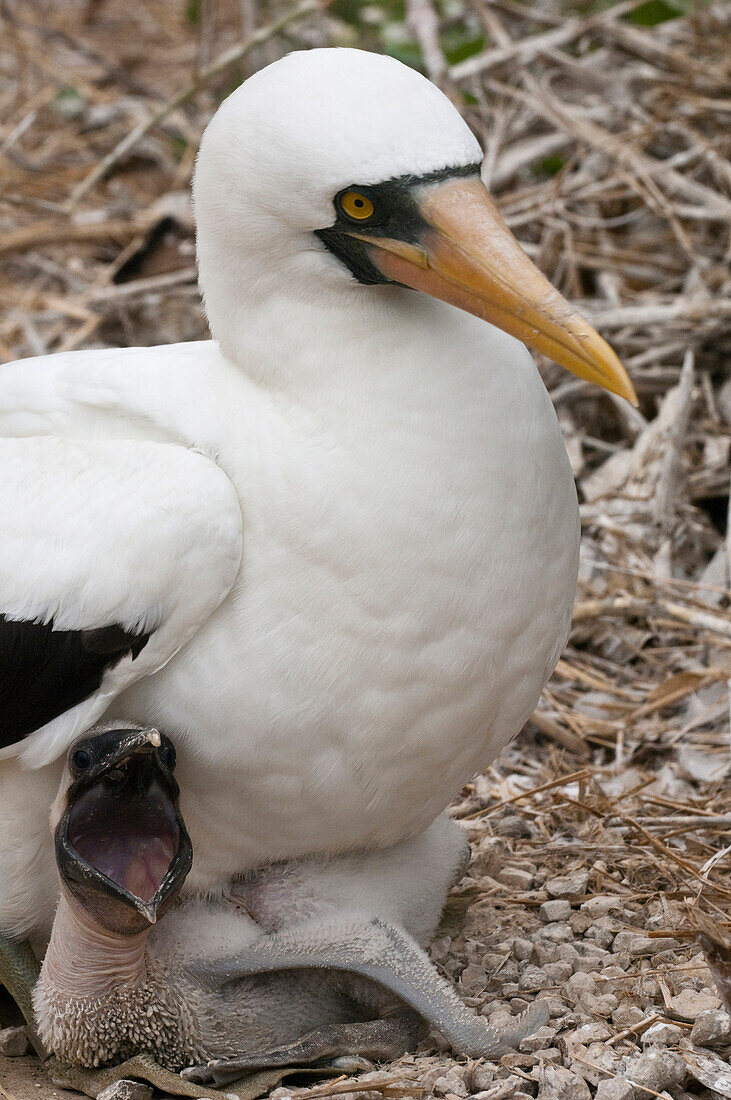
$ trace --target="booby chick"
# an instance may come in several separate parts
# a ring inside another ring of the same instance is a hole
[[[500,1033],[464,1007],[421,949],[437,924],[448,890],[464,869],[467,843],[459,826],[443,817],[421,836],[384,854],[271,866],[228,889],[226,900],[174,903],[190,867],[192,848],[179,807],[173,743],[156,731],[120,725],[92,732],[72,745],[51,820],[62,893],[33,1003],[41,1040],[65,1063],[96,1067],[147,1052],[172,1071],[199,1064],[185,1074],[201,1083],[225,1084],[251,1069],[316,1061],[333,1055],[356,1054],[387,1060],[414,1046],[432,1025],[441,1031],[458,1052],[496,1057],[548,1018],[543,1002]]]
[[[612,350],[540,274],[509,233],[480,179],[481,148],[452,103],[424,77],[390,58],[346,48],[293,53],[251,77],[223,103],[203,137],[194,182],[200,279],[213,341],[164,347],[70,352],[7,365],[0,370],[0,738],[4,753],[48,774],[0,764],[0,930],[19,936],[51,924],[57,882],[46,827],[46,791],[58,781],[58,761],[74,738],[106,714],[164,728],[177,743],[186,817],[196,855],[186,891],[214,891],[240,872],[274,861],[386,848],[424,831],[466,781],[487,765],[530,716],[567,638],[577,572],[579,525],[575,488],[554,411],[523,340],[579,375],[632,399],[632,386]]]

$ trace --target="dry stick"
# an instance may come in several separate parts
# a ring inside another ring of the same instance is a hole
[[[569,19],[558,27],[509,44],[505,43],[497,48],[488,50],[451,67],[450,74],[454,80],[462,81],[484,73],[508,61],[527,63],[533,60],[539,54],[547,49],[568,44],[591,28],[632,10],[640,4],[641,0],[630,0],[612,7],[611,12],[603,12],[585,19]]]
[[[537,100],[535,96],[502,81],[491,79],[486,82],[499,93],[520,101],[554,125],[572,134],[592,147],[608,154],[646,182],[655,175],[661,175],[672,190],[691,200],[705,205],[707,213],[720,220],[726,220],[731,212],[731,201],[707,187],[675,171],[665,163],[638,151],[620,137],[579,116],[541,85],[542,101]]]
[[[148,119],[143,121],[123,138],[110,153],[106,155],[74,190],[66,206],[67,212],[71,212],[83,197],[109,170],[116,163],[127,154],[142,137],[174,111],[191,99],[204,84],[244,58],[248,53],[276,35],[293,21],[322,10],[327,6],[327,0],[306,0],[282,16],[256,31],[248,40],[224,51],[217,59],[204,69],[194,81],[162,106]]]
[[[367,1081],[368,1091],[377,1091],[388,1097],[422,1096],[427,1090],[418,1083],[392,1077],[387,1077],[382,1080],[371,1080]],[[314,1100],[314,1098],[336,1096],[342,1094],[357,1092],[362,1092],[364,1083],[360,1081],[348,1081],[343,1077],[323,1085],[304,1089],[294,1089],[293,1093],[309,1100]]]
[[[718,815],[708,814],[709,815],[665,816],[634,818],[644,826],[654,826],[664,828],[671,828],[677,831],[683,830],[727,827],[731,827],[731,814],[722,814]]]
[[[604,310],[588,309],[592,316],[592,320],[598,322],[605,328],[619,328],[638,325],[667,324],[674,321],[691,322],[713,319],[722,320],[731,316],[731,301],[723,299],[710,299],[706,301],[679,298],[671,303],[654,303],[643,306],[627,306]]]
[[[646,616],[651,607],[649,600],[628,596],[598,598],[579,601],[574,605],[572,620],[575,623],[593,619],[608,615],[615,615],[626,616],[639,615]]]
[[[685,607],[662,599],[658,604],[659,609],[674,618],[701,629],[706,629],[724,636],[731,638],[731,618],[724,619],[719,616]]]
[[[537,794],[542,793],[581,779],[591,776],[594,771],[590,768],[585,768],[578,771],[559,778],[506,799],[468,815],[461,820],[472,820],[476,818],[486,816],[508,805]]]
[[[727,898],[731,898],[731,890],[709,880],[705,877],[690,863],[679,856],[654,836],[635,819],[619,814],[610,814],[611,818],[617,816],[623,823],[636,830],[646,840],[648,844],[670,861],[678,866],[704,885],[709,887]]]
[[[145,217],[133,220],[111,220],[99,223],[77,224],[55,221],[44,221],[20,228],[0,238],[0,255],[29,249],[54,243],[91,242],[111,239],[122,242],[150,227]]]
[[[542,712],[535,710],[529,721],[546,736],[570,751],[581,759],[590,760],[591,752],[584,740],[572,731],[566,730],[551,718]]]
[[[644,1032],[657,1021],[661,1018],[661,1013],[655,1013],[644,1018],[633,1025],[624,1029],[616,1034],[606,1041],[606,1046],[612,1046],[624,1039],[632,1035],[638,1035]]]
[[[653,517],[666,533],[670,532],[674,526],[676,517],[675,506],[680,470],[682,449],[689,425],[692,406],[695,356],[692,350],[688,350],[685,355],[678,387],[678,406],[675,418],[669,429],[664,456],[652,508]]]
[[[441,85],[447,73],[448,65],[439,41],[439,20],[431,0],[406,0],[406,20],[417,40],[423,56],[427,74],[434,83]]]
[[[652,35],[623,21],[617,20],[612,21],[608,20],[601,24],[602,34],[617,42],[628,52],[657,64],[678,70],[692,83],[693,75],[703,80],[714,79],[714,75],[708,67],[666,44],[654,32]]]
[[[731,618],[684,606],[668,600],[645,600],[634,597],[615,597],[610,598],[581,601],[574,606],[573,621],[575,623],[605,616],[640,616],[644,618],[660,612],[696,627],[712,631],[726,637],[731,637]]]

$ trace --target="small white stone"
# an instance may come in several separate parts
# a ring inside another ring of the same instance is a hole
[[[451,1094],[461,1098],[466,1097],[468,1093],[468,1089],[465,1083],[463,1075],[456,1066],[434,1082],[433,1089],[434,1093],[438,1096],[446,1097]]]
[[[547,923],[568,920],[571,915],[571,906],[568,900],[560,898],[556,898],[543,903],[540,907],[539,912],[542,919]]]
[[[731,1016],[722,1009],[711,1009],[699,1013],[691,1032],[691,1041],[696,1045],[709,1047],[724,1046],[731,1041]]]
[[[598,918],[604,916],[613,911],[621,910],[623,908],[622,899],[612,895],[598,895],[583,902],[580,907],[581,912],[585,913],[592,918]]]
[[[529,890],[532,885],[534,877],[532,873],[522,868],[512,867],[504,867],[495,874],[495,878],[500,882],[505,885],[521,891]]]
[[[29,1052],[30,1047],[25,1028],[23,1027],[8,1027],[0,1031],[0,1054],[10,1058],[22,1056]]]
[[[548,879],[546,883],[546,889],[551,898],[572,899],[580,897],[586,893],[589,875],[588,871],[580,869],[563,876],[558,876]]]
[[[97,1100],[151,1100],[153,1091],[151,1087],[141,1082],[132,1080],[122,1079],[108,1086],[98,1094]]]
[[[551,1046],[557,1033],[555,1028],[547,1026],[542,1026],[534,1033],[524,1038],[519,1045],[519,1050],[524,1053],[531,1053],[544,1050]]]
[[[621,1074],[634,1084],[657,1092],[682,1085],[687,1072],[686,1065],[681,1055],[670,1051],[651,1048],[643,1053],[625,1058]]]
[[[559,945],[564,944],[573,944],[575,937],[573,930],[568,922],[551,922],[543,927],[540,933],[541,937],[551,942]]]
[[[514,957],[521,961],[529,959],[533,952],[534,946],[531,940],[521,937],[516,937],[513,942],[512,948]]]
[[[625,952],[632,957],[651,957],[665,950],[677,948],[677,941],[667,938],[651,938],[643,934],[626,931],[621,931],[615,937],[611,949],[615,953]]]
[[[654,1046],[665,1047],[676,1046],[683,1037],[683,1030],[675,1025],[658,1022],[648,1028],[641,1036],[641,1042],[643,1046]]]
[[[698,991],[686,987],[678,994],[670,999],[669,1006],[673,1012],[682,1020],[693,1023],[705,1012],[719,1007],[719,999],[715,990],[706,989]]]
[[[591,1093],[588,1086],[583,1078],[562,1067],[549,1065],[542,1070],[538,1094],[538,1100],[591,1100]]]
[[[602,1081],[598,1084],[595,1100],[635,1100],[638,1094],[638,1092],[631,1083],[618,1077]]]

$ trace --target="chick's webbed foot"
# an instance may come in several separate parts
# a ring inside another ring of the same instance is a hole
[[[381,1061],[392,1060],[419,1043],[427,1029],[422,1018],[410,1009],[401,1009],[388,1016],[372,1020],[319,1026],[290,1044],[228,1058],[214,1059],[204,1066],[189,1067],[181,1074],[187,1080],[218,1087],[230,1084],[246,1073],[273,1067],[302,1066],[350,1055]]]

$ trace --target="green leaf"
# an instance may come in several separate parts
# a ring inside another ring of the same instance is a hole
[[[201,0],[187,0],[185,11],[185,18],[188,23],[194,26],[199,25],[201,18]]]
[[[629,21],[638,25],[650,27],[655,26],[663,22],[677,18],[686,13],[691,7],[691,0],[673,0],[669,2],[665,0],[648,0],[629,14]]]
[[[559,154],[552,154],[534,163],[531,167],[531,171],[534,175],[551,178],[556,176],[566,164],[565,158]]]

